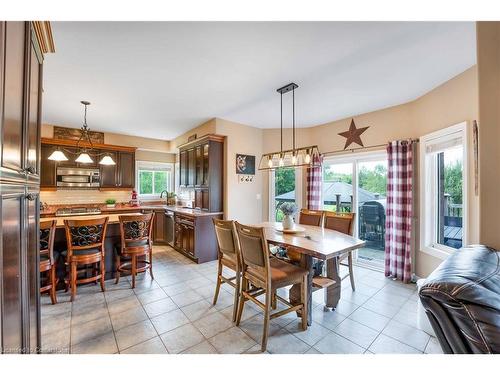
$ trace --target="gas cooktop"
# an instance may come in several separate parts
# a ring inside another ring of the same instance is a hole
[[[74,207],[70,208],[60,208],[56,210],[55,216],[69,216],[86,215],[101,214],[101,212],[99,208],[95,207]]]

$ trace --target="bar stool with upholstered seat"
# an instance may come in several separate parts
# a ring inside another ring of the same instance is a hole
[[[325,211],[324,218],[324,228],[335,230],[352,236],[354,228],[355,213],[340,213],[328,211]],[[349,273],[343,276],[342,280],[349,276],[352,290],[355,291],[354,275],[353,270],[353,261],[352,252],[348,252],[347,254],[344,254],[339,257],[339,265],[345,266],[349,268]],[[347,264],[341,263],[347,258],[348,261]]]
[[[77,285],[94,281],[100,281],[101,291],[105,292],[105,253],[104,244],[108,220],[108,216],[104,218],[77,220],[64,220],[67,243],[67,258],[66,262],[70,268],[70,276],[66,283],[69,283],[71,290],[71,301],[75,299]],[[86,273],[88,270],[87,266],[92,266],[92,276],[78,279],[78,273]],[[84,268],[78,269],[79,266],[84,266]]]
[[[52,304],[57,304],[56,291],[56,264],[53,251],[56,226],[57,221],[55,220],[40,222],[40,257],[39,272],[47,272],[47,281],[45,285],[40,287],[40,293],[44,293],[48,292],[50,296]]]
[[[214,306],[217,302],[221,284],[226,283],[235,289],[233,312],[233,321],[236,321],[237,312],[241,286],[241,266],[236,229],[235,231],[234,221],[228,221],[216,219],[213,219],[218,246],[218,270],[216,287],[213,302]],[[222,275],[223,267],[227,267],[236,273],[235,277],[227,278]]]
[[[249,299],[264,310],[264,323],[261,350],[265,351],[267,347],[269,324],[270,320],[294,311],[300,311],[303,331],[307,329],[307,310],[308,298],[307,283],[308,271],[297,266],[270,256],[263,228],[254,227],[242,225],[235,222],[237,231],[242,265],[242,289],[239,302],[236,324],[240,324],[242,314],[245,302]],[[300,283],[301,295],[299,303],[295,305],[279,296],[276,297],[289,308],[270,314],[273,295],[277,289],[289,286]],[[265,293],[265,299],[264,303],[255,298]]]
[[[152,265],[152,250],[153,246],[152,235],[154,216],[154,212],[135,215],[119,215],[121,240],[120,246],[116,247],[116,256],[115,260],[116,268],[116,278],[115,283],[119,282],[121,272],[126,272],[131,274],[132,280],[132,288],[135,288],[135,284],[137,273],[144,272],[149,269],[151,278],[154,279]]]

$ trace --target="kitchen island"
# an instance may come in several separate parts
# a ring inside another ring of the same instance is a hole
[[[112,279],[115,275],[114,248],[120,244],[119,215],[155,212],[155,218],[153,232],[153,245],[169,245],[196,263],[202,263],[217,259],[217,247],[212,218],[222,218],[223,212],[209,212],[201,210],[160,204],[144,204],[136,207],[128,205],[119,205],[115,208],[107,208],[99,214],[67,216],[55,216],[54,206],[42,211],[40,221],[57,220],[57,226],[54,245],[55,255],[63,255],[67,247],[64,225],[64,220],[80,220],[107,217],[109,218],[105,241],[105,259],[106,279]],[[61,280],[66,275],[66,268],[61,256],[58,265],[58,276]],[[173,238],[168,238],[167,233],[171,233]]]

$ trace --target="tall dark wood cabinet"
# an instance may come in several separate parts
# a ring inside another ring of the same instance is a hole
[[[43,53],[53,51],[52,40],[47,38],[50,34],[50,24],[46,22],[0,22],[0,210],[1,214],[0,233],[0,349],[2,353],[36,353],[40,347],[39,264],[39,226],[40,154],[40,132]]]
[[[196,208],[211,212],[223,212],[223,175],[224,167],[223,158],[225,137],[211,134],[200,138],[196,140],[180,146],[179,167],[179,175],[180,186],[194,189],[195,207]]]

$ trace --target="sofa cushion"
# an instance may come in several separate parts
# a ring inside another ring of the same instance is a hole
[[[419,294],[423,305],[439,340],[444,352],[449,353],[500,353],[500,252],[482,245],[476,245],[459,249],[442,263],[427,279]]]

